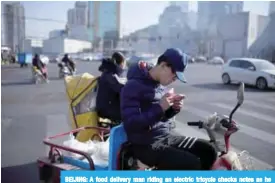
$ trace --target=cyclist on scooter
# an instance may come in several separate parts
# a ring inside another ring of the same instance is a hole
[[[161,170],[209,170],[216,159],[217,153],[214,147],[208,141],[192,137],[180,136],[171,134],[171,124],[170,119],[180,112],[183,105],[184,96],[176,94],[166,93],[164,87],[172,83],[178,79],[183,82],[186,82],[184,78],[183,74],[188,62],[188,56],[179,49],[169,48],[158,59],[157,66],[150,66],[144,62],[140,62],[135,66],[130,68],[127,77],[128,81],[121,91],[121,107],[122,119],[128,140],[132,145],[134,156],[143,163],[151,167],[156,167]]]
[[[111,60],[110,58],[103,59],[102,63],[99,68],[99,69],[102,73],[98,81],[98,86],[99,86],[97,94],[97,103],[96,103],[98,114],[100,117],[109,119],[113,122],[119,122],[119,124],[121,120],[120,103],[120,94],[121,90],[124,85],[124,82],[122,77],[123,71],[124,67],[125,69],[126,62],[123,54],[119,52],[115,52],[112,56]]]
[[[68,54],[65,54],[63,58],[62,57],[62,62],[67,66],[71,73],[73,73],[75,70],[75,63],[70,59]]]
[[[39,70],[40,70],[43,75],[45,78],[46,79],[48,79],[47,71],[46,66],[47,65],[43,63],[40,58],[38,54],[35,54],[34,59],[33,57],[32,63],[33,67],[35,67]]]

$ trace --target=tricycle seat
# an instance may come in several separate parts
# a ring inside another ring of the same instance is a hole
[[[109,153],[109,170],[117,170],[119,165],[119,169],[124,169],[124,167],[126,167],[130,169],[136,167],[134,168],[141,169],[147,169],[151,168],[151,167],[147,165],[140,160],[134,157],[131,147],[131,143],[127,142],[127,137],[123,124],[121,124],[111,129]]]
[[[122,144],[125,144],[123,143],[127,142],[127,136],[122,123],[121,124],[112,128],[111,130],[109,142],[110,143],[109,148],[109,170],[115,170],[117,169],[118,155],[120,151]]]

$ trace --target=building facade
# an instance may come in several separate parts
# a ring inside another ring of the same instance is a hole
[[[68,10],[67,15],[67,19],[68,23],[67,24],[69,27],[78,26],[78,25],[83,26],[87,26],[88,24],[88,6],[87,2],[83,1],[76,1],[75,3],[75,7],[71,9]]]
[[[68,26],[72,27],[72,26],[76,24],[76,22],[75,17],[76,19],[75,12],[75,8],[71,8],[73,9],[69,9],[67,13],[67,22]]]
[[[78,40],[66,38],[64,37],[55,37],[55,38],[44,40],[43,45],[43,54],[51,56],[54,56],[65,53],[76,53],[83,52],[83,50],[88,50],[92,48],[92,44],[91,42]]]
[[[275,14],[275,2],[274,1],[270,1],[269,4],[269,15],[273,14],[274,12]]]
[[[1,42],[1,46],[5,46],[10,47],[13,52],[19,52],[24,51],[25,30],[25,14],[23,5],[20,4],[20,2],[2,2],[1,11]]]
[[[189,11],[189,1],[174,1],[170,2],[170,5],[175,5],[180,7],[182,12],[184,13],[188,13]]]
[[[93,41],[95,41],[99,40],[103,41],[103,47],[116,47],[116,43],[120,36],[120,8],[121,2],[119,1],[89,1],[88,4],[88,27],[91,32],[89,35],[93,37]]]
[[[267,25],[268,21],[267,17],[261,15],[257,15],[250,12],[242,12],[231,15],[228,15],[219,20],[216,27],[216,35],[210,38],[212,44],[208,45],[208,56],[212,57],[213,56],[222,56],[226,59],[233,57],[248,57],[252,56],[250,50],[253,45],[258,38],[263,32]]]
[[[197,26],[199,30],[206,30],[211,22],[216,21],[223,16],[225,16],[229,14],[233,14],[238,13],[243,11],[243,1],[199,1],[198,4],[198,24]]]
[[[62,36],[62,32],[65,30],[53,30],[49,32],[49,38],[53,38],[57,37]]]
[[[25,42],[25,52],[34,54],[42,54],[43,46],[43,40],[39,39],[27,39],[23,42]]]

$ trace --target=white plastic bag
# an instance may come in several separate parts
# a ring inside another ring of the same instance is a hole
[[[109,138],[108,140],[104,142],[94,141],[93,142],[95,147],[94,148],[95,150],[91,157],[92,157],[93,160],[95,165],[99,166],[104,167],[108,166],[109,156]]]
[[[89,154],[93,160],[95,165],[104,167],[108,166],[109,152],[109,139],[106,139],[108,140],[104,142],[96,141],[92,141],[90,140],[84,143],[80,142],[77,140],[75,138],[71,133],[68,140],[63,142],[63,145],[75,149],[85,152]],[[73,157],[71,158],[81,159],[84,157],[80,155],[75,153],[68,153],[67,155]],[[87,162],[87,159],[83,159],[83,161]]]
[[[89,142],[89,141],[85,143],[80,142],[74,138],[76,137],[72,136],[74,135],[72,134],[71,133],[68,140],[63,142],[63,146],[64,145],[71,148],[76,149],[81,151],[86,152],[89,154],[93,154],[94,153],[96,149],[95,144]],[[82,156],[78,154],[74,153],[68,153],[68,155],[74,158],[78,158],[76,159],[82,158]]]

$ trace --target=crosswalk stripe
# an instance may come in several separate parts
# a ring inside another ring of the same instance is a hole
[[[203,131],[201,130],[199,130],[193,127],[188,126],[180,122],[176,121],[176,125],[177,127],[174,131],[178,134],[182,135],[195,137],[205,139],[209,139],[208,135]],[[251,158],[254,165],[254,168],[257,170],[272,169],[273,167],[273,166],[263,161],[258,159],[255,157],[250,155]],[[231,147],[233,151],[239,153],[243,151],[234,147]],[[202,117],[202,118],[204,117],[200,116],[198,117]]]
[[[272,98],[268,98],[269,101],[275,102],[275,98],[274,97]]]
[[[237,113],[240,113],[245,115],[254,117],[259,119],[262,120],[269,122],[273,124],[275,124],[275,117],[270,116],[265,114],[261,114],[257,112],[248,110],[246,109],[241,108],[239,109],[238,109]],[[216,106],[222,108],[230,110],[232,110],[232,106],[227,105],[222,103],[210,103],[210,105]]]
[[[252,137],[256,138],[265,142],[268,142],[275,145],[275,135],[269,133],[258,129],[253,128],[243,124],[239,123],[238,124],[240,127],[240,133],[242,133]],[[205,119],[211,114],[213,114],[210,112],[205,110],[201,110],[196,108],[190,107],[189,107],[185,109],[189,112],[190,112],[195,115]]]
[[[261,103],[257,101],[257,102],[250,100],[246,100],[245,102],[244,100],[244,106],[245,104],[249,104],[249,105],[265,109],[267,109],[275,111],[275,105],[273,106],[267,104]]]
[[[275,145],[275,135],[269,133],[258,129],[253,128],[243,124],[239,124],[240,128],[240,131],[245,134],[250,136],[254,136],[253,137],[270,143],[274,145]],[[244,129],[246,130],[241,130]]]

